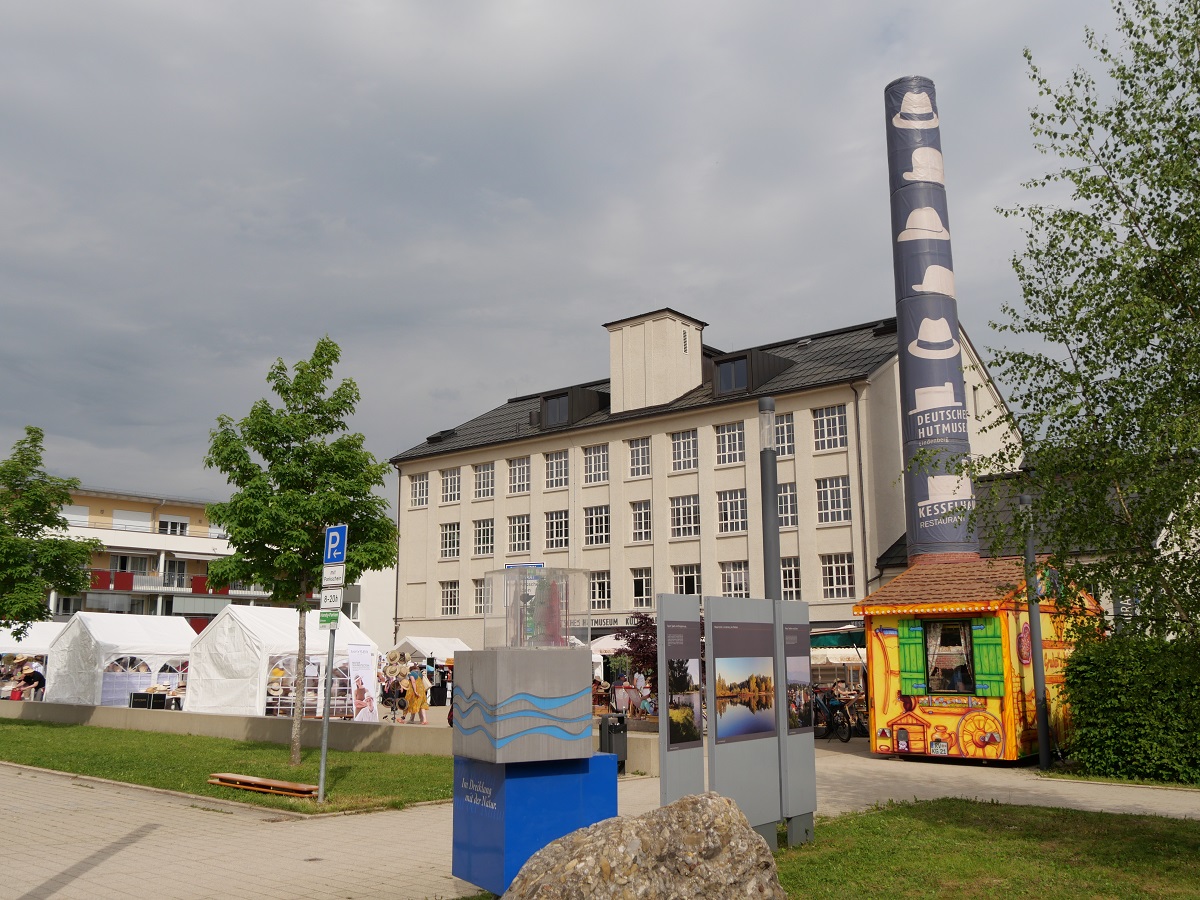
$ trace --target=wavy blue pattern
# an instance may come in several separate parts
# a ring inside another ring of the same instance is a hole
[[[468,697],[459,687],[455,686],[453,690],[455,702],[460,698],[465,698],[466,704],[477,703],[491,711],[495,711],[509,704],[519,701],[527,701],[536,708],[542,710],[548,710],[563,706],[585,697],[590,696],[591,690],[590,686],[570,695],[558,697],[542,697],[527,693],[520,693],[494,704],[489,703],[476,692],[472,692]]]
[[[482,731],[492,745],[498,749],[519,738],[537,734],[547,734],[565,740],[582,740],[591,738],[591,727],[587,728],[577,734],[565,730],[556,726],[539,726],[497,739],[493,737],[483,725],[467,728],[462,727],[456,722],[454,726],[466,735]]]
[[[534,710],[525,710],[501,714],[490,714],[482,703],[469,704],[461,707],[457,701],[453,704],[456,720],[460,718],[464,719],[477,711],[488,724],[516,718],[531,718],[546,719],[557,722],[566,723],[579,723],[592,720],[593,716],[589,713],[575,717],[556,716],[550,713]]]

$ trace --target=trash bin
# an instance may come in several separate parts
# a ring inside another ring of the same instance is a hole
[[[447,705],[447,685],[443,682],[432,686],[430,692],[430,705],[439,707]]]
[[[606,714],[600,717],[599,748],[600,753],[611,753],[617,756],[618,772],[624,773],[628,749],[628,732],[625,714],[610,715]]]

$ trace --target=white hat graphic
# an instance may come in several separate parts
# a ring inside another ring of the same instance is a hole
[[[909,213],[905,228],[898,237],[896,241],[925,240],[950,240],[950,236],[940,219],[937,210],[932,207],[921,207],[913,210]]]
[[[923,92],[917,93],[905,92],[899,112],[894,116],[892,122],[895,127],[905,129],[926,129],[938,127],[938,118],[933,109],[929,96]]]
[[[965,499],[971,496],[969,485],[966,480],[956,475],[927,476],[928,503],[934,503]]]
[[[945,318],[931,319],[922,319],[917,339],[910,343],[908,349],[911,355],[928,359],[948,359],[957,356],[960,350],[956,340],[952,336],[950,327]]]
[[[909,414],[913,414],[928,410],[952,407],[962,407],[962,403],[955,400],[952,382],[946,382],[940,385],[918,388],[914,390],[916,406]]]
[[[912,153],[912,171],[902,173],[902,177],[908,181],[921,181],[944,184],[943,156],[938,149],[927,147],[918,147]]]
[[[949,268],[935,264],[928,267],[925,272],[922,283],[911,286],[916,291],[943,294],[950,297],[955,297],[955,287],[953,273]]]

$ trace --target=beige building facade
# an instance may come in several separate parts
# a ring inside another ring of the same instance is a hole
[[[851,623],[853,604],[882,583],[875,560],[905,532],[896,321],[892,319],[726,353],[703,344],[704,323],[669,308],[608,324],[611,378],[518,397],[462,425],[433,434],[425,442],[391,459],[400,474],[397,513],[400,537],[396,595],[396,633],[459,637],[475,648],[482,645],[483,615],[490,605],[484,574],[507,565],[534,563],[587,570],[594,635],[626,625],[635,612],[655,614],[657,593],[764,597],[758,399],[769,396],[775,401],[778,497],[766,499],[779,509],[783,597],[808,601],[814,625]],[[990,409],[1004,404],[966,337],[962,335],[967,411],[974,451],[987,452],[997,438],[980,430]]]

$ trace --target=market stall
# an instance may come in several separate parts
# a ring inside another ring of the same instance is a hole
[[[1069,724],[1069,712],[1062,698],[1065,661],[1071,650],[1066,617],[1060,614],[1051,597],[1043,597],[1041,610],[1042,648],[1033,648],[1022,559],[981,560],[977,558],[946,564],[917,564],[855,606],[854,613],[866,617],[871,745],[875,753],[1013,760],[1038,754],[1032,658],[1038,650],[1044,655],[1048,706],[1053,734],[1061,741]],[[1093,599],[1083,595],[1089,612],[1099,612]]]
[[[66,622],[35,622],[30,625],[24,637],[18,641],[13,635],[10,629],[0,628],[0,656],[6,655],[47,656],[52,641],[66,626]]]
[[[52,702],[104,706],[128,706],[132,693],[179,693],[187,678],[190,647],[195,633],[185,618],[86,612],[77,612],[49,645],[47,655],[45,701]]]
[[[297,665],[298,613],[294,608],[231,605],[224,607],[193,643],[185,711],[245,715],[291,715],[297,698],[301,698],[306,716],[319,716],[323,708],[325,666],[327,661],[329,632],[319,629],[319,611],[309,611],[306,621],[306,662]],[[331,716],[350,718],[355,714],[349,663],[350,646],[370,648],[363,689],[375,697],[374,666],[378,647],[346,616],[340,613],[335,639]]]
[[[434,665],[452,664],[456,652],[471,650],[470,646],[458,638],[443,638],[416,636],[408,636],[400,639],[392,649],[404,655],[404,659],[425,662],[430,658],[434,658]]]

